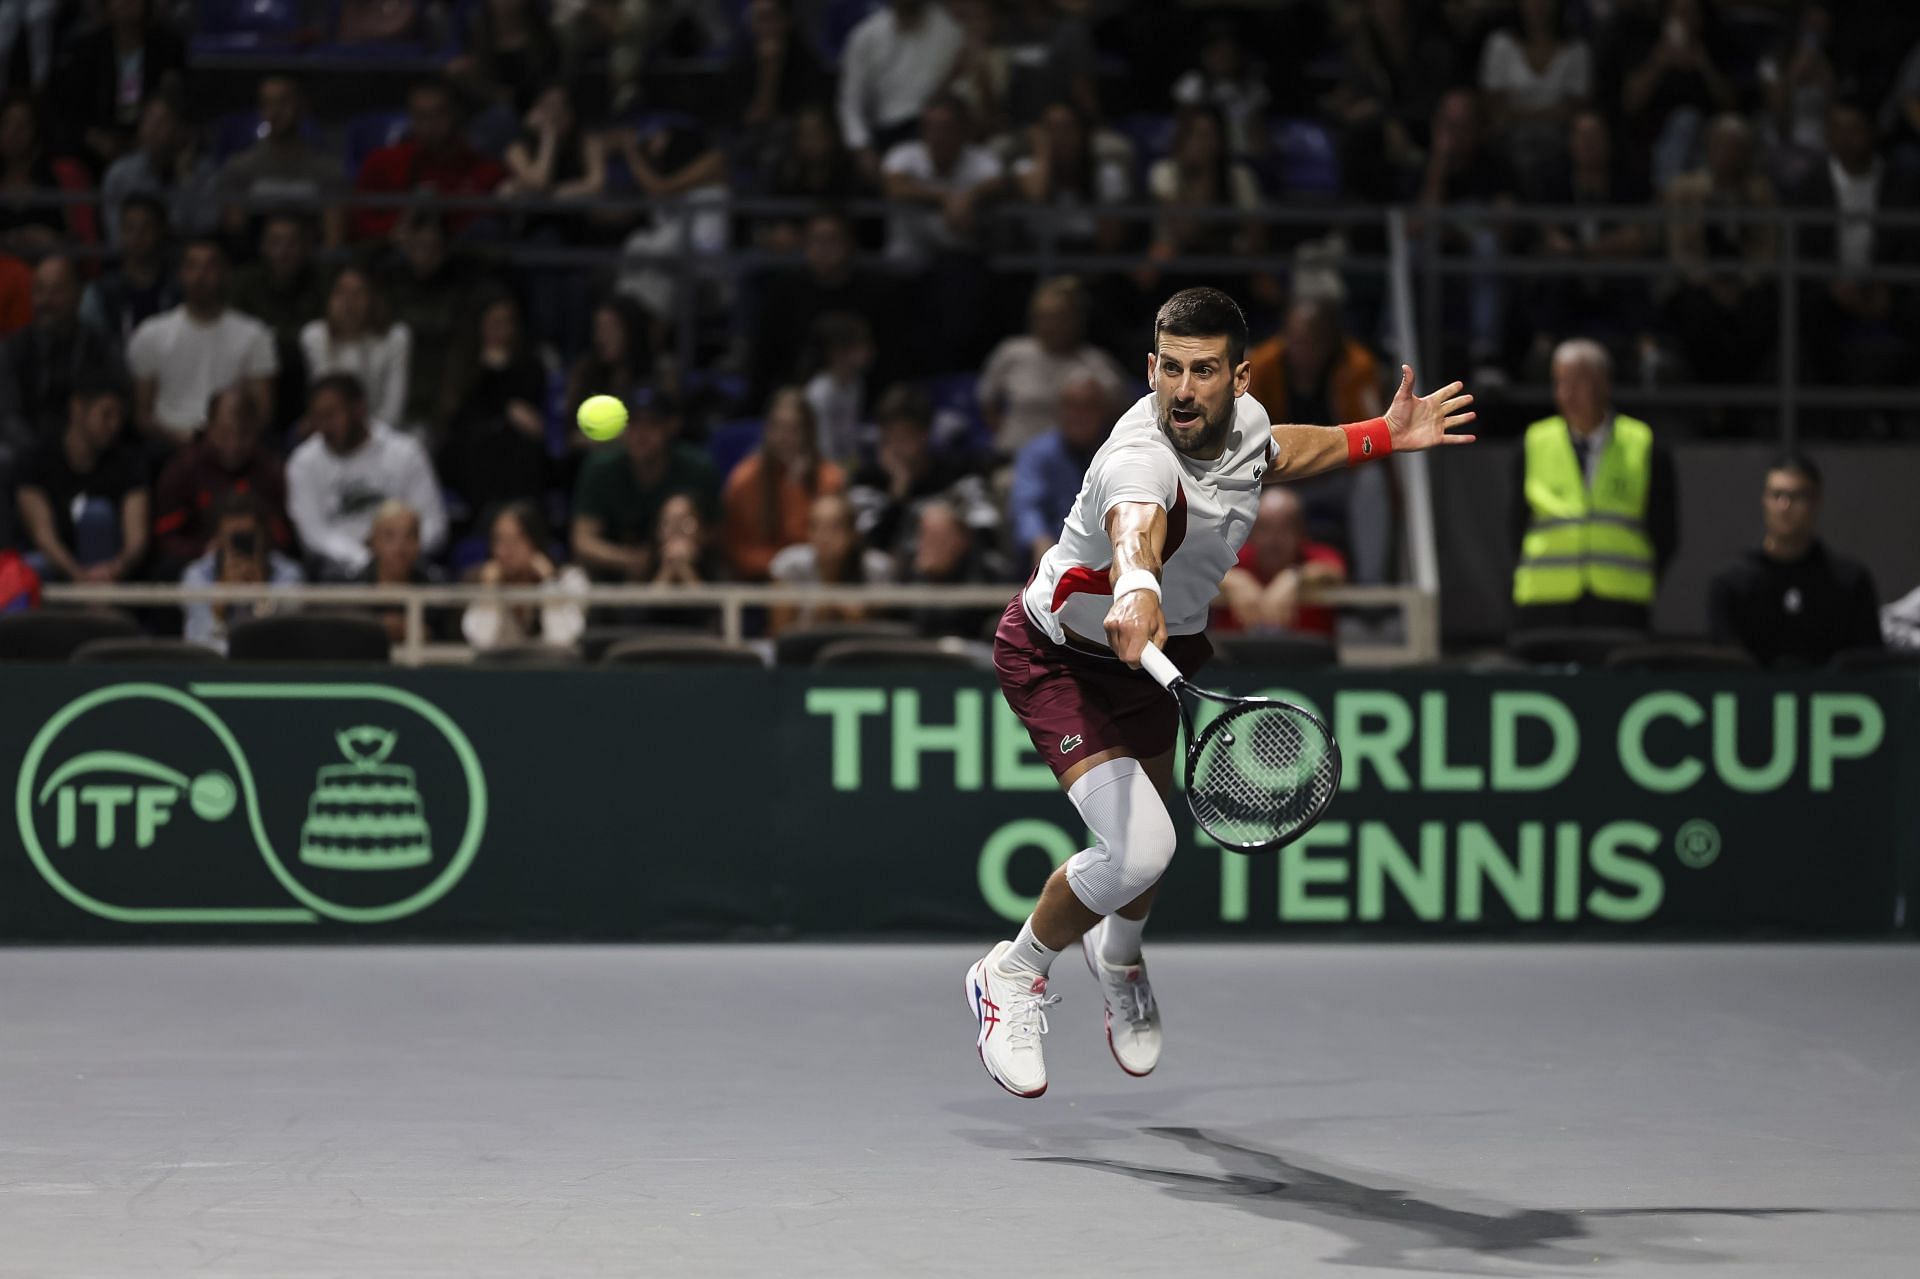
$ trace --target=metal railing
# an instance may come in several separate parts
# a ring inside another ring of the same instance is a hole
[[[589,608],[632,609],[712,608],[719,617],[722,637],[735,644],[746,639],[748,611],[778,606],[859,606],[873,609],[1002,608],[1019,588],[1017,583],[947,586],[922,584],[841,586],[742,584],[675,586],[595,584],[572,590],[544,586],[502,587],[472,583],[419,585],[309,584],[228,584],[194,585],[155,583],[92,584],[52,583],[43,589],[48,604],[177,607],[188,603],[272,605],[276,609],[403,609],[406,632],[394,658],[404,666],[469,660],[473,650],[464,645],[430,646],[426,615],[429,609],[459,608],[482,601],[514,606],[570,601]],[[1361,667],[1431,663],[1439,654],[1437,596],[1407,585],[1321,587],[1306,594],[1304,601],[1341,609],[1394,609],[1401,615],[1397,636],[1359,638],[1339,645],[1340,662]]]

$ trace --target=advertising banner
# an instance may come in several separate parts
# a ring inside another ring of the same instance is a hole
[[[0,770],[13,779],[12,814],[0,843],[0,939],[611,939],[999,933],[1026,914],[1047,872],[1087,842],[1076,815],[989,680],[961,673],[737,671],[223,672],[103,674],[95,668],[0,668]],[[1310,936],[1883,934],[1903,928],[1919,861],[1920,687],[1911,679],[1315,673],[1282,680],[1240,670],[1220,677],[1233,691],[1281,694],[1316,709],[1336,731],[1346,767],[1331,814],[1303,840],[1273,855],[1245,857],[1211,847],[1175,798],[1182,846],[1156,908],[1156,931],[1201,936]]]

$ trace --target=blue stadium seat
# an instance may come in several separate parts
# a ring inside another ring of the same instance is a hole
[[[1167,155],[1171,148],[1174,132],[1174,121],[1170,114],[1144,113],[1127,116],[1115,122],[1114,129],[1128,140],[1134,151],[1136,189],[1144,191],[1148,172],[1154,161]]]
[[[736,466],[758,447],[764,430],[764,418],[739,419],[717,423],[710,430],[707,446],[711,458],[723,482]]]
[[[993,446],[992,437],[979,405],[978,388],[979,374],[967,371],[936,375],[925,379],[922,385],[933,405],[933,446],[940,453],[959,458],[973,457],[990,451]]]
[[[572,426],[567,409],[567,377],[559,368],[550,368],[548,372],[547,394],[543,414],[546,429],[545,436],[549,456],[556,459],[563,458],[568,454]]]
[[[737,408],[746,402],[749,392],[748,378],[738,373],[718,370],[690,370],[683,375],[683,392],[690,399],[711,398],[730,408]]]
[[[355,116],[347,122],[344,132],[346,169],[349,175],[357,174],[366,158],[374,151],[398,141],[405,133],[409,119],[404,112],[380,111]]]
[[[824,63],[830,68],[837,68],[845,45],[859,23],[881,6],[881,0],[828,0],[821,12],[819,30],[816,34],[816,47]]]
[[[1337,142],[1329,130],[1318,121],[1307,119],[1283,119],[1274,122],[1270,135],[1269,181],[1273,188],[1289,195],[1302,195],[1330,199],[1337,196],[1341,188],[1341,173]]]
[[[217,164],[253,145],[265,136],[265,123],[257,110],[248,110],[226,114],[215,121],[210,131],[213,158]]]
[[[199,24],[191,45],[195,51],[210,52],[247,51],[288,47],[296,43],[303,26],[303,14],[300,0],[203,0],[199,7]]]

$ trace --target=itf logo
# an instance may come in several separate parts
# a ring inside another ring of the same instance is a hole
[[[461,880],[479,849],[488,810],[485,779],[470,741],[440,709],[407,690],[374,684],[207,683],[180,689],[148,682],[98,688],[68,704],[44,724],[26,753],[16,787],[16,815],[23,848],[43,878],[75,907],[120,922],[204,924],[381,923],[411,915],[440,899]]]

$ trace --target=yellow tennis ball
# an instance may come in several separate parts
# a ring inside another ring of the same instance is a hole
[[[619,398],[608,395],[596,395],[583,402],[578,411],[577,422],[583,434],[595,441],[611,440],[620,434],[628,424],[628,410]]]

